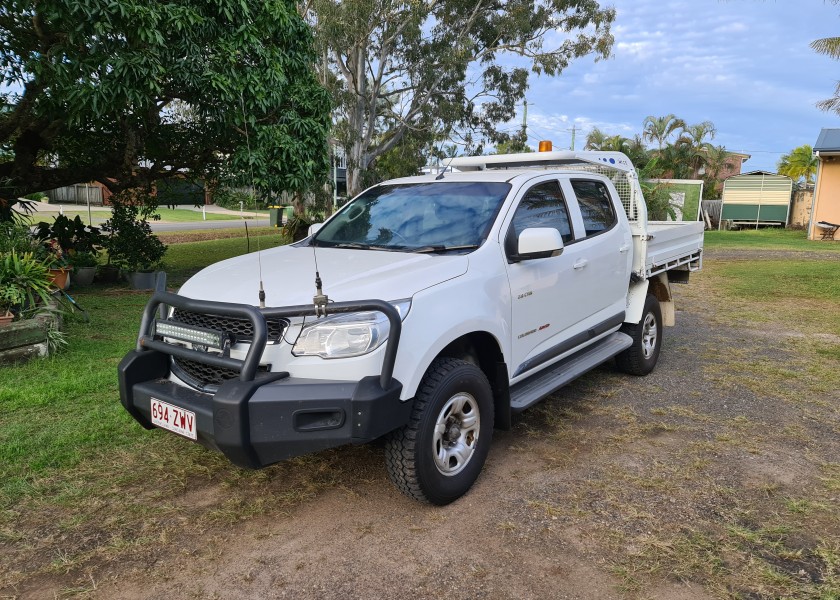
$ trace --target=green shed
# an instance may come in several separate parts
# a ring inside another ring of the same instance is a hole
[[[787,225],[794,180],[785,176],[763,171],[753,171],[726,179],[723,184],[721,223],[728,221],[737,226],[750,225]]]

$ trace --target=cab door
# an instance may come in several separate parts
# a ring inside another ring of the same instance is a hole
[[[581,259],[580,250],[574,242],[573,219],[565,197],[557,178],[537,183],[524,191],[507,226],[502,231],[511,296],[512,313],[511,318],[511,375],[514,379],[547,363],[575,345],[595,308],[582,281],[583,274],[574,265]],[[565,245],[560,255],[516,262],[519,233],[530,227],[551,227],[558,230]]]

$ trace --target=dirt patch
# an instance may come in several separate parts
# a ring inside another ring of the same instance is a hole
[[[216,481],[190,475],[181,487],[155,495],[155,482],[133,499],[142,508],[169,516],[148,524],[149,540],[140,532],[122,532],[127,548],[56,567],[63,532],[47,520],[36,529],[22,513],[20,533],[32,541],[0,537],[0,558],[19,573],[1,593],[14,597],[176,598],[538,598],[575,599],[646,598],[693,600],[716,598],[836,597],[840,592],[840,450],[836,441],[840,428],[840,381],[820,382],[810,372],[813,356],[797,356],[808,340],[792,323],[785,331],[761,330],[744,322],[719,325],[713,284],[701,274],[679,289],[677,327],[669,328],[658,368],[648,377],[631,379],[606,364],[517,418],[511,432],[496,432],[488,463],[474,490],[456,503],[439,509],[402,497],[386,479],[382,449],[375,446],[331,450],[254,473],[229,469]],[[45,554],[32,555],[36,564],[16,562],[14,552],[31,543],[42,545]],[[87,533],[92,549],[109,543],[106,529]],[[176,440],[171,449],[194,447]]]

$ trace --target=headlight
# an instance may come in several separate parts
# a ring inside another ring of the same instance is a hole
[[[327,359],[352,357],[367,354],[382,345],[388,338],[390,331],[390,322],[383,313],[372,311],[345,314],[327,317],[309,325],[304,326],[292,350],[294,356],[319,356]],[[391,303],[398,309],[401,319],[404,319],[410,307],[410,300]]]

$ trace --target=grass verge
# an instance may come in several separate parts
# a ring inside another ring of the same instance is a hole
[[[840,242],[809,241],[805,231],[776,228],[766,228],[755,230],[748,229],[737,231],[706,231],[705,236],[704,246],[711,249],[743,249],[766,250],[789,250],[833,253],[840,254]]]

